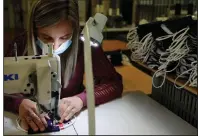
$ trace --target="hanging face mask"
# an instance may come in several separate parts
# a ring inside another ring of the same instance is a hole
[[[59,46],[59,48],[53,51],[54,54],[59,55],[66,51],[70,46],[72,42],[71,38],[72,40],[72,37],[66,41]],[[39,46],[42,50],[42,54],[45,55],[49,53],[49,50],[48,45],[38,38],[37,37],[36,45]]]

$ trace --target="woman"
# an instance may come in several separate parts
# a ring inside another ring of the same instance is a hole
[[[36,2],[32,10],[30,18],[28,34],[27,39],[28,39],[27,44],[18,44],[19,48],[26,50],[22,50],[18,51],[21,56],[26,54],[30,55],[41,54],[45,53],[44,48],[42,48],[46,46],[45,43],[53,43],[53,47],[56,54],[60,55],[61,60],[62,74],[62,84],[61,99],[59,107],[61,118],[60,122],[70,119],[74,114],[81,111],[83,107],[86,107],[86,91],[83,87],[84,62],[83,49],[83,44],[79,44],[79,36],[80,30],[79,25],[78,0],[58,0],[54,1],[44,0],[40,0]],[[96,105],[98,105],[109,101],[121,96],[123,88],[121,76],[117,73],[104,54],[101,47],[93,47],[92,50],[93,72],[94,76],[95,92],[95,101]],[[39,115],[37,112],[35,102],[28,99],[13,97],[17,95],[21,97],[21,94],[16,94],[12,96],[5,96],[5,110],[14,112],[19,113],[24,129],[28,129],[30,127],[35,131],[45,131],[46,123],[44,115]],[[7,51],[7,57],[9,54]]]

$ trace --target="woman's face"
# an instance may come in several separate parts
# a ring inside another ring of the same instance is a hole
[[[60,22],[55,25],[42,28],[38,28],[38,35],[39,39],[40,39],[45,43],[53,43],[54,45],[53,47],[55,51],[62,43],[63,43],[69,39],[71,38],[72,34],[73,31],[71,22],[67,20],[61,20]]]

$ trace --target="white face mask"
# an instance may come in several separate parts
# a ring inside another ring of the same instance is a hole
[[[59,46],[59,48],[53,51],[54,54],[59,55],[61,54],[68,49],[72,42],[72,40],[71,42],[72,37],[66,41]],[[49,50],[48,45],[38,38],[37,37],[36,45],[40,47],[42,50],[42,54],[45,55],[49,53]]]

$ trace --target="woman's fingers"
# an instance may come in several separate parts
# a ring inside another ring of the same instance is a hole
[[[71,117],[72,119],[72,117],[75,113],[77,111],[73,108],[70,112],[66,117],[65,120],[68,121]]]
[[[30,117],[29,115],[25,117],[26,121],[31,128],[35,131],[38,131],[38,127],[37,126],[34,122],[32,118],[33,117]]]
[[[59,108],[59,112],[60,116],[62,116],[67,107],[67,105],[61,104],[60,104]]]
[[[69,107],[70,103],[69,101],[64,100],[62,101],[61,102],[59,108],[60,117],[61,115],[62,117],[64,113],[67,108]]]
[[[46,120],[47,119],[45,118],[50,119],[48,116],[43,113],[44,114],[40,114],[40,118],[42,122],[45,126],[46,128],[48,125]]]
[[[37,126],[40,130],[40,131],[44,131],[45,129],[45,127],[43,123],[40,118],[40,115],[34,112],[32,112],[29,114],[33,121]]]
[[[36,108],[34,109],[33,110],[32,115],[34,118],[34,120],[37,125],[41,131],[44,131],[45,129],[45,125],[47,128],[47,123],[45,117],[45,115],[47,114],[43,113],[40,114]]]
[[[28,131],[29,128],[28,123],[27,123],[25,118],[22,118],[19,125],[20,125],[21,128],[27,131]]]
[[[64,120],[69,114],[73,108],[73,106],[69,105],[71,106],[68,106],[64,113],[61,117],[60,123],[61,121],[61,124]]]
[[[50,118],[48,114],[47,113],[43,116],[46,118],[49,120],[50,120]]]

